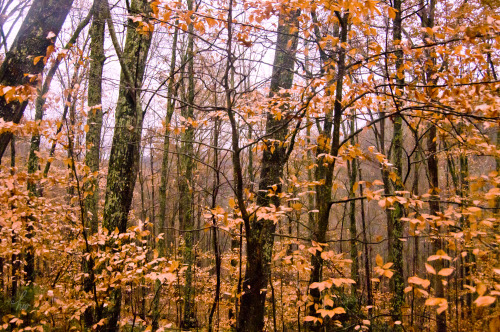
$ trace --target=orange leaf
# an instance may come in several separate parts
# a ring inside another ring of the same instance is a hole
[[[488,296],[479,296],[474,302],[478,307],[483,306],[488,306],[490,305],[496,301],[496,297]]]

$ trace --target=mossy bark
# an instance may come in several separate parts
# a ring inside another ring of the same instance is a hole
[[[391,307],[391,313],[393,321],[398,321],[402,323],[393,327],[395,331],[402,330],[403,315],[402,314],[402,308],[404,304],[404,287],[403,244],[402,240],[403,234],[403,224],[401,219],[404,215],[404,207],[399,203],[395,201],[392,216],[388,221],[393,224],[388,226],[388,235],[391,240],[389,250],[389,258],[393,263],[394,274],[391,280],[391,289],[393,293],[393,297]],[[404,80],[403,53],[399,46],[402,36],[402,13],[401,6],[402,0],[394,0],[393,7],[396,12],[393,22],[393,38],[394,44],[398,49],[396,52],[396,71],[395,76],[396,86],[393,91],[396,109],[396,111],[399,111],[401,104],[398,99],[403,88]],[[404,186],[402,182],[403,166],[403,120],[400,114],[396,114],[394,118],[392,146],[393,148],[392,159],[396,175],[396,179],[392,184],[397,195],[399,191],[404,191]]]
[[[150,31],[139,31],[140,27],[139,22],[128,19],[125,45],[121,60],[122,70],[121,70],[119,95],[115,115],[115,128],[109,162],[104,209],[103,227],[111,232],[118,228],[120,233],[126,232],[128,216],[132,201],[134,188],[137,177],[139,166],[143,113],[140,101],[141,95],[141,88],[152,35]],[[108,306],[105,313],[106,323],[103,329],[109,331],[118,329],[121,305],[121,289],[115,289],[110,293]],[[130,6],[129,16],[146,15],[150,12],[149,2],[145,0],[132,0]]]
[[[88,193],[85,200],[85,207],[87,215],[87,227],[92,234],[98,232],[98,222],[99,218],[98,211],[99,191],[98,176],[100,157],[101,133],[103,117],[102,102],[102,76],[105,59],[104,40],[106,4],[104,0],[94,0],[94,16],[90,31],[91,41],[90,48],[90,65],[88,85],[88,104],[89,108],[87,121],[88,131],[86,134],[86,146],[85,165],[89,167],[90,177],[85,184],[84,190]],[[87,213],[91,214],[90,218]]]
[[[122,60],[132,75],[133,82],[128,82],[125,77],[123,68],[120,78],[120,90],[115,115],[115,128],[110,155],[105,198],[103,226],[110,232],[117,228],[121,232],[126,232],[128,215],[133,197],[133,192],[139,168],[140,147],[142,130],[143,113],[140,101],[141,95],[141,87],[151,40],[151,33],[142,33],[138,32],[139,24],[128,19],[127,34]],[[149,9],[148,0],[133,0],[129,15],[137,15],[141,13],[147,13]]]

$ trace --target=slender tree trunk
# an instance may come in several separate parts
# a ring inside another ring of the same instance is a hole
[[[364,204],[364,200],[361,200],[360,205],[361,213],[362,229],[363,239],[364,245],[363,243],[364,257],[364,265],[366,282],[367,298],[367,306],[372,306],[373,304],[373,298],[371,274],[370,263],[370,257],[368,243],[367,228],[366,221]],[[359,177],[360,183],[362,180],[362,173],[360,167],[359,172]],[[363,193],[363,186],[364,185],[360,184],[360,192]],[[371,315],[372,309],[371,307],[368,310],[369,317]]]
[[[163,233],[164,234],[164,238],[158,242],[158,249],[159,257],[165,257],[167,252],[171,250],[174,242],[173,230],[166,230],[167,225],[166,220],[167,191],[169,164],[169,155],[170,143],[168,127],[170,123],[175,107],[175,101],[172,99],[174,92],[175,77],[174,79],[177,49],[178,27],[176,26],[173,38],[168,87],[167,96],[167,112],[165,122],[165,131],[163,147],[162,163],[160,172],[159,201],[159,223],[156,235]],[[155,284],[155,296],[153,306],[153,320],[152,325],[154,330],[158,329],[158,323],[160,316],[160,289],[161,285],[158,280]]]
[[[195,166],[194,159],[194,148],[195,128],[190,124],[186,122],[187,128],[182,137],[180,161],[181,169],[183,173],[179,179],[179,219],[180,227],[184,232],[185,247],[184,254],[184,261],[187,266],[185,273],[184,300],[184,309],[183,320],[181,326],[184,328],[193,328],[197,326],[197,322],[194,310],[195,305],[193,281],[195,256],[193,251],[194,239],[193,229],[194,227],[194,218],[193,199],[194,179],[193,174]],[[182,105],[182,116],[187,120],[194,120],[194,108],[193,108],[195,93],[194,70],[194,27],[192,23],[188,25],[187,66],[187,79],[188,81],[186,105]],[[187,0],[188,11],[192,11],[194,7],[193,0]]]
[[[438,164],[438,160],[436,155],[437,151],[437,130],[435,126],[431,125],[428,138],[428,152],[427,161],[429,173],[429,182],[431,193],[431,199],[429,203],[430,211],[429,211],[431,215],[435,215],[440,212],[439,199],[439,185]],[[447,328],[446,321],[446,310],[439,314],[436,312],[436,332],[446,332]],[[439,275],[435,275],[434,282],[435,296],[438,298],[445,298],[443,282],[443,278]],[[432,246],[433,253],[443,249],[443,241],[440,237],[442,226],[436,224],[435,228],[437,238],[433,241]],[[444,266],[442,260],[437,260],[435,266],[436,271],[440,271]]]
[[[11,298],[12,300],[16,299],[17,293],[19,276],[20,266],[19,254],[12,254],[12,268],[11,291]],[[11,151],[11,165],[10,165],[12,169],[11,174],[14,175],[16,163],[16,154],[15,143],[16,139],[13,135],[10,143]],[[13,248],[17,240],[17,236],[13,234],[12,238],[12,242]]]
[[[313,239],[319,243],[326,243],[326,235],[328,230],[334,169],[335,169],[335,157],[337,157],[340,147],[340,130],[343,111],[342,103],[343,85],[344,78],[346,71],[346,53],[344,48],[339,47],[339,54],[337,64],[337,78],[333,111],[333,121],[331,121],[331,115],[327,114],[327,118],[322,131],[318,137],[316,157],[318,166],[315,171],[315,180],[324,182],[316,187],[316,209],[319,211],[317,225],[314,230]],[[322,272],[323,260],[319,251],[312,258],[312,268],[309,283],[319,282],[322,278]],[[341,13],[337,13],[339,20],[340,28],[339,35],[340,43],[345,43],[347,40],[348,28],[349,30],[348,21],[349,14],[345,13],[341,18]],[[313,316],[317,316],[316,310],[320,308],[321,294],[317,288],[309,290],[314,303],[310,308],[309,314]],[[321,325],[311,326],[312,330],[319,331]],[[328,143],[331,138],[331,143],[329,147]],[[330,158],[326,157],[328,154]]]
[[[175,107],[175,101],[173,100],[175,79],[174,75],[175,71],[177,48],[178,33],[179,29],[176,26],[173,38],[172,47],[172,51],[170,65],[169,79],[167,95],[167,112],[165,120],[165,132],[163,148],[163,153],[161,170],[159,192],[159,233],[165,233],[164,241],[159,241],[159,251],[160,257],[165,257],[167,250],[172,250],[170,248],[173,244],[173,231],[166,231],[167,224],[166,223],[166,216],[167,188],[168,180],[167,175],[169,167],[169,155],[170,143],[168,127],[170,123]]]
[[[85,163],[89,168],[90,175],[89,179],[85,184],[84,190],[87,192],[85,202],[86,214],[90,213],[91,217],[87,216],[87,225],[92,235],[98,231],[98,224],[99,216],[98,212],[99,192],[99,177],[98,177],[100,158],[101,136],[101,131],[103,118],[102,101],[102,78],[105,59],[104,42],[106,3],[104,0],[94,0],[94,16],[90,31],[91,41],[90,48],[90,66],[88,88],[88,104],[89,108],[87,122],[88,130],[86,134],[86,148]]]
[[[143,118],[143,113],[140,101],[141,95],[140,93],[148,54],[151,41],[151,33],[139,33],[138,28],[139,23],[129,18],[128,22],[125,46],[122,54],[116,40],[113,41],[119,57],[121,68],[120,87],[115,116],[115,128],[109,162],[104,209],[103,227],[110,232],[117,229],[122,233],[126,231],[128,216],[132,201],[134,188],[138,172]],[[107,321],[103,329],[109,331],[117,330],[121,306],[121,289],[114,289],[110,295],[106,315]],[[147,14],[150,9],[148,0],[131,0],[129,15]],[[109,10],[107,7],[108,23],[111,31],[112,25]]]
[[[402,312],[402,307],[404,304],[404,277],[403,254],[403,243],[401,239],[403,236],[403,223],[401,220],[404,214],[403,206],[399,203],[395,201],[391,220],[392,224],[390,237],[392,241],[389,251],[390,257],[393,263],[394,274],[391,281],[393,295],[391,313],[394,321],[398,321],[402,323],[394,326],[396,331],[402,330],[403,317]],[[393,7],[396,13],[393,23],[393,35],[394,45],[399,48],[396,52],[396,71],[395,76],[396,86],[393,92],[394,99],[398,112],[401,105],[398,99],[403,88],[404,80],[403,53],[399,46],[402,39],[402,10],[401,6],[402,0],[394,0]],[[392,147],[393,151],[392,158],[397,179],[392,183],[396,194],[404,189],[404,184],[402,183],[403,165],[403,127],[401,115],[397,114],[394,119]]]
[[[429,214],[436,215],[440,212],[439,195],[439,171],[437,152],[437,129],[435,125],[431,124],[429,129],[427,143],[427,165],[429,173],[429,184],[431,197],[429,204]],[[431,86],[436,84],[437,80],[434,76],[436,69],[436,63],[427,49],[425,53],[427,58],[425,70],[425,84],[430,86],[426,92],[429,100],[433,101],[433,96],[436,90]],[[423,8],[422,13],[422,26],[425,28],[434,28],[434,16],[436,1],[431,0],[428,5]],[[436,222],[434,229],[436,233],[436,237],[432,243],[432,247],[433,253],[444,249],[443,239],[440,236],[443,227]],[[445,299],[445,295],[443,281],[443,277],[436,274],[433,281],[433,285],[436,297]],[[440,313],[436,313],[436,332],[447,332],[446,310]],[[436,260],[435,268],[438,273],[444,267],[443,260]],[[423,38],[425,43],[428,43],[427,39],[432,37],[425,33]]]
[[[352,262],[351,265],[351,278],[357,283],[352,285],[351,289],[353,297],[356,293],[356,289],[360,287],[359,268],[358,258],[357,237],[356,212],[356,201],[352,200],[349,205],[350,205],[349,209],[350,229],[349,227],[350,235],[350,254]],[[350,167],[349,187],[350,193],[350,197],[353,198],[357,195],[354,189],[358,176],[357,167],[358,164],[355,158],[348,164]],[[351,122],[351,135],[355,130],[355,124],[356,118],[354,113],[353,118]],[[351,143],[354,147],[355,143],[354,136],[351,140]]]
[[[93,9],[94,13],[93,20],[90,30],[90,64],[88,84],[88,104],[89,108],[87,120],[86,147],[85,164],[89,169],[88,179],[84,184],[84,189],[87,195],[84,202],[85,206],[85,213],[86,231],[90,234],[94,234],[98,232],[99,211],[98,212],[99,194],[99,173],[101,138],[101,131],[103,118],[102,101],[102,87],[103,69],[105,60],[104,41],[104,37],[106,14],[106,2],[103,0],[94,0]],[[85,325],[89,328],[94,325],[96,318],[95,316],[96,308],[88,307],[84,314]],[[93,281],[89,277],[84,279],[84,291],[91,292],[93,288]],[[83,268],[86,273],[94,268],[92,259],[83,261]]]
[[[219,244],[217,223],[217,219],[214,215],[212,219],[213,224],[212,229],[212,242],[215,258],[216,280],[216,285],[214,301],[209,316],[209,325],[208,330],[211,332],[213,328],[213,317],[219,303],[221,284],[221,254]],[[214,175],[212,193],[212,201],[211,208],[215,209],[217,205],[217,196],[220,182],[218,150],[219,138],[219,120],[216,118],[214,126],[214,136],[213,140],[214,152],[214,159],[213,163],[214,171]]]
[[[260,331],[264,329],[265,302],[267,286],[270,278],[275,225],[273,220],[253,220],[251,227],[247,231],[247,261],[243,286],[244,292],[241,299],[241,306],[238,319],[238,326],[241,331]],[[278,196],[269,197],[267,193],[271,190],[277,195],[281,192],[281,182],[287,157],[286,153],[287,145],[285,144],[288,131],[287,124],[288,120],[285,115],[279,120],[269,111],[266,122],[266,133],[268,137],[262,159],[262,165],[259,183],[259,191],[257,195],[257,205],[268,208],[273,203],[277,208],[280,204]],[[298,42],[296,25],[299,11],[295,10],[287,14],[283,10],[280,15],[278,28],[278,32],[271,84],[271,97],[278,95],[280,89],[291,89],[293,82],[293,73],[295,54]],[[286,112],[286,105],[281,111]]]

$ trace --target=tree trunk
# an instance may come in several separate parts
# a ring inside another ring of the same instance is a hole
[[[401,220],[404,214],[403,206],[395,201],[391,220],[392,224],[389,228],[389,236],[392,240],[389,249],[390,259],[393,263],[394,274],[391,281],[393,295],[391,312],[393,321],[397,321],[402,322],[393,328],[397,331],[402,330],[403,317],[402,314],[402,307],[404,304],[404,278],[403,255],[403,243],[401,239],[403,236],[403,224]],[[397,177],[393,184],[394,189],[396,193],[404,190],[404,186],[402,177],[403,171],[403,131],[402,118],[398,113],[394,118],[392,147],[393,151],[392,159]],[[396,51],[396,71],[395,76],[396,86],[393,92],[397,112],[402,105],[397,99],[400,95],[403,88],[404,80],[403,53],[400,49]],[[394,45],[399,48],[402,36],[402,21],[401,0],[394,0],[394,7],[396,15],[393,21],[393,35]]]
[[[172,232],[174,231],[166,231],[166,218],[167,186],[168,180],[167,176],[169,165],[169,156],[170,142],[168,129],[175,107],[175,100],[173,100],[175,79],[174,77],[176,60],[178,33],[179,29],[176,26],[173,38],[172,47],[172,51],[170,65],[169,79],[167,95],[167,112],[165,122],[165,130],[163,154],[162,160],[159,191],[159,233],[165,233],[164,241],[159,241],[159,251],[160,257],[165,257],[167,250],[170,250],[173,243]]]
[[[122,55],[115,39],[113,43],[120,59],[121,70],[119,95],[115,115],[115,128],[110,155],[105,199],[103,225],[110,233],[116,229],[121,233],[126,232],[127,222],[133,196],[133,192],[138,172],[143,118],[143,111],[140,103],[141,89],[147,58],[151,41],[151,32],[139,33],[138,29],[139,23],[129,19],[128,21],[125,47]],[[109,297],[110,301],[106,311],[107,321],[103,329],[108,331],[117,330],[117,325],[119,320],[121,304],[121,289],[115,289]],[[129,15],[133,16],[150,12],[148,0],[131,0]],[[110,22],[109,9],[107,7],[108,22]],[[108,24],[111,30],[112,24]]]
[[[178,29],[176,24],[172,45],[172,49],[167,96],[167,112],[165,120],[165,133],[164,137],[162,161],[160,176],[160,184],[158,192],[159,198],[159,223],[156,236],[162,233],[164,234],[164,238],[158,242],[158,247],[159,257],[166,257],[167,251],[171,251],[174,241],[173,230],[167,230],[166,216],[167,196],[167,190],[169,166],[169,159],[170,141],[168,128],[175,108],[175,100],[173,100],[175,79],[174,79],[177,49]],[[159,288],[162,286],[158,280],[155,285],[155,295],[153,307],[153,320],[152,325],[154,330],[158,329],[158,323],[160,316],[160,293]]]
[[[184,254],[184,262],[187,266],[185,273],[184,302],[184,312],[181,327],[186,328],[193,328],[197,326],[197,322],[194,310],[195,304],[193,284],[194,265],[195,259],[193,250],[194,238],[193,230],[194,226],[193,192],[194,182],[193,172],[195,167],[194,159],[194,148],[195,128],[190,124],[186,122],[187,128],[182,136],[181,153],[179,157],[181,169],[183,173],[179,179],[179,221],[180,227],[184,232],[185,247]],[[186,105],[182,105],[182,116],[187,120],[194,120],[194,109],[193,107],[195,94],[194,71],[194,27],[192,23],[188,26],[188,35],[187,56],[188,60],[187,67],[188,84]],[[193,0],[187,0],[188,11],[193,10]]]
[[[238,326],[240,331],[262,331],[264,327],[265,302],[267,285],[270,278],[272,253],[274,239],[275,225],[273,220],[253,220],[251,227],[247,231],[247,260],[243,288],[244,292],[241,298],[241,306],[238,319]],[[288,120],[285,114],[281,119],[277,119],[269,111],[266,122],[266,134],[268,138],[261,162],[262,167],[260,176],[259,189],[257,196],[257,205],[268,208],[273,203],[277,208],[280,204],[278,196],[269,197],[267,193],[272,189],[277,196],[281,191],[281,185],[280,180],[283,176],[283,172],[286,161],[286,139],[288,131],[287,124]],[[298,42],[296,25],[299,11],[295,10],[287,14],[282,10],[279,20],[278,32],[271,84],[271,97],[278,95],[280,89],[291,89],[293,82],[293,71],[295,63],[295,54]],[[281,111],[286,112],[286,105]]]
[[[72,5],[73,0],[35,0],[31,6],[22,24],[11,48],[7,54],[0,68],[0,85],[9,87],[22,89],[18,93],[29,95],[29,86],[36,86],[36,80],[31,81],[31,77],[35,77],[43,72],[45,61],[39,60],[35,65],[35,58],[46,56],[49,46],[53,45],[54,41],[60,30]],[[0,97],[0,118],[7,122],[13,122],[17,124],[21,119],[28,102],[27,98],[20,100],[8,100],[8,94],[5,94]],[[12,136],[12,132],[5,132],[0,135],[0,162],[5,151]],[[50,38],[47,38],[51,32],[55,35]]]
[[[95,234],[98,230],[98,223],[99,217],[98,213],[99,191],[98,175],[100,158],[101,132],[103,118],[102,101],[102,77],[105,58],[104,44],[104,40],[106,4],[105,0],[94,0],[94,16],[90,31],[91,41],[90,48],[90,66],[88,88],[88,104],[89,108],[87,121],[88,129],[86,136],[86,146],[85,165],[89,167],[90,176],[88,180],[85,184],[85,190],[87,194],[85,201],[87,226],[90,230],[90,233]],[[91,217],[87,216],[90,211]]]
[[[351,290],[354,297],[356,294],[356,289],[360,287],[358,254],[357,239],[356,211],[356,201],[353,199],[350,203],[349,211],[350,225],[350,254],[352,262],[351,265],[351,278],[357,283],[352,285]],[[354,159],[349,163],[348,161],[348,168],[350,165],[349,184],[350,198],[356,198],[356,193],[354,189],[357,179],[357,170],[358,164],[356,159]],[[353,134],[355,130],[355,124],[356,118],[354,113],[351,122],[351,134]],[[355,143],[354,136],[351,140],[351,143],[354,147]]]
[[[431,123],[428,135],[427,144],[427,163],[429,174],[429,184],[431,197],[429,203],[429,214],[436,215],[440,212],[439,195],[439,177],[438,168],[437,145],[437,129],[435,125]],[[426,88],[427,97],[432,101],[435,90],[432,86],[436,84],[437,80],[434,76],[436,69],[436,64],[428,49],[425,52],[427,58],[425,70],[425,84],[431,87]],[[422,26],[425,28],[434,28],[434,16],[436,1],[431,0],[427,6],[423,7],[422,16]],[[444,249],[443,239],[440,236],[443,227],[436,222],[434,229],[436,236],[432,243],[432,247],[433,253]],[[435,290],[435,297],[444,299],[445,297],[443,281],[443,277],[436,274],[433,281],[433,286]],[[447,332],[446,310],[440,313],[436,313],[436,332]],[[443,260],[436,260],[435,268],[438,273],[444,267]],[[432,37],[425,33],[423,37],[424,43],[428,44],[427,40]]]
[[[208,331],[211,332],[213,329],[213,316],[219,304],[221,285],[221,255],[218,236],[217,218],[213,215],[212,220],[213,224],[212,229],[212,242],[215,258],[216,280],[216,286],[214,300],[209,316],[209,320]],[[219,161],[218,150],[220,126],[218,117],[215,120],[213,136],[214,158],[213,164],[214,170],[214,176],[212,190],[212,201],[211,208],[214,209],[217,207],[217,198],[220,182]],[[217,103],[215,103],[216,107]]]
[[[343,111],[342,103],[343,83],[346,68],[345,64],[346,58],[346,52],[343,47],[339,47],[339,54],[337,64],[337,77],[334,106],[333,109],[333,122],[331,118],[331,112],[326,116],[326,120],[317,142],[316,162],[318,166],[315,171],[315,180],[324,182],[316,187],[316,209],[319,211],[317,224],[314,230],[313,240],[319,243],[325,243],[329,220],[333,179],[333,174],[335,166],[335,157],[337,157],[340,147],[340,130]],[[312,268],[309,283],[319,282],[322,278],[322,272],[323,260],[319,251],[311,258]],[[348,13],[345,13],[342,18],[340,13],[337,12],[339,19],[340,28],[339,35],[340,43],[345,43],[347,40],[348,28]],[[309,314],[313,316],[317,316],[316,310],[319,309],[319,305],[321,300],[321,294],[317,288],[309,289],[314,303],[310,308]],[[320,330],[320,325],[311,326],[311,330]],[[331,139],[331,145],[327,144]]]

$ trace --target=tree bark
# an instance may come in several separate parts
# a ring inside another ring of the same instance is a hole
[[[403,236],[403,224],[401,220],[404,214],[403,206],[399,203],[395,202],[390,221],[393,225],[389,225],[388,230],[389,236],[391,240],[389,251],[390,259],[393,263],[394,274],[391,280],[391,287],[393,294],[391,312],[393,321],[398,321],[401,323],[394,325],[394,330],[398,331],[402,330],[403,317],[402,314],[402,307],[404,304],[404,284],[403,249],[403,243],[401,239]],[[402,0],[394,0],[393,7],[396,12],[393,22],[393,38],[394,44],[398,49],[396,52],[396,71],[395,76],[396,86],[395,91],[392,91],[397,112],[401,106],[401,104],[398,99],[401,94],[401,90],[404,82],[403,52],[399,46],[402,39],[402,10],[401,6]],[[401,115],[397,114],[394,118],[392,148],[393,146],[393,163],[397,177],[393,183],[393,187],[396,193],[404,190],[404,186],[402,177],[403,171],[403,121]]]
[[[272,220],[254,220],[247,231],[247,259],[241,304],[238,320],[238,327],[240,331],[262,331],[264,327],[266,289],[270,278],[272,253],[274,239],[275,225]],[[262,166],[257,197],[257,205],[264,207],[269,207],[271,203],[277,207],[281,204],[277,195],[282,191],[280,180],[283,176],[284,168],[286,161],[286,139],[288,131],[287,125],[288,119],[286,114],[279,120],[269,111],[266,122],[266,145],[261,162]],[[280,89],[290,89],[293,83],[295,56],[298,42],[297,29],[299,11],[293,9],[287,14],[284,8],[280,14],[274,62],[270,88],[270,97],[278,96]],[[272,189],[275,196],[270,197],[266,194]],[[286,112],[286,104],[281,111]]]
[[[38,79],[38,75],[42,73],[46,62],[40,59],[35,65],[35,58],[46,56],[48,47],[53,44],[72,6],[73,0],[35,0],[31,6],[10,49],[0,67],[0,86],[4,87],[21,88],[19,93],[24,94],[29,94],[29,87],[36,86]],[[21,119],[28,102],[27,97],[20,100],[8,100],[6,93],[0,97],[0,118],[4,121],[18,123]],[[12,132],[5,132],[0,135],[0,162],[5,151],[12,136]],[[47,38],[51,32],[55,35],[50,38]]]
[[[351,265],[351,278],[357,283],[352,285],[351,290],[352,295],[355,296],[356,294],[356,289],[360,287],[359,268],[358,256],[357,237],[356,212],[356,201],[352,200],[350,203],[349,212],[350,225],[349,229],[350,233],[350,254],[352,262]],[[358,169],[357,171],[358,164],[356,159],[354,159],[350,162],[348,162],[348,169],[350,166],[349,183],[350,198],[354,198],[356,196],[356,192],[354,190],[358,175]],[[351,122],[351,134],[353,134],[355,130],[355,125],[356,117],[354,112]],[[351,140],[351,145],[355,146],[355,141],[354,136]]]
[[[316,163],[318,164],[315,171],[315,180],[323,182],[316,186],[316,208],[319,212],[317,218],[317,224],[314,230],[313,237],[314,241],[325,244],[327,231],[329,223],[331,194],[332,194],[333,174],[335,166],[335,161],[340,148],[340,130],[343,111],[342,102],[343,86],[343,82],[346,71],[346,52],[343,47],[339,47],[339,53],[337,63],[337,78],[333,111],[333,120],[331,115],[331,111],[327,114],[325,122],[317,141]],[[319,282],[322,278],[322,272],[323,260],[319,251],[311,257],[312,268],[309,283]],[[349,30],[348,21],[349,14],[345,13],[341,18],[341,13],[337,12],[340,27],[339,34],[340,43],[345,43],[347,40],[348,28]],[[316,310],[319,309],[321,294],[317,288],[310,290],[310,294],[314,303],[309,310],[309,314],[313,316],[317,316]],[[311,330],[320,330],[320,325],[311,326]]]
[[[184,302],[184,309],[183,320],[181,326],[183,328],[196,328],[197,322],[194,310],[195,305],[193,281],[195,256],[193,251],[194,237],[193,231],[194,225],[193,192],[194,182],[193,172],[195,168],[194,157],[194,146],[195,130],[191,123],[186,123],[187,128],[182,136],[181,150],[182,152],[179,157],[181,169],[183,173],[179,179],[178,183],[179,187],[179,221],[180,227],[184,232],[185,247],[184,254],[184,262],[187,266],[185,273]],[[187,120],[194,120],[194,109],[193,107],[195,94],[194,71],[194,26],[191,22],[188,27],[187,64],[187,80],[188,80],[186,105],[182,105],[182,116]],[[188,11],[192,11],[194,6],[193,0],[187,0]]]
[[[88,105],[89,107],[87,120],[88,130],[86,134],[86,146],[85,165],[89,167],[90,176],[84,188],[87,193],[85,201],[87,226],[92,234],[98,232],[98,212],[99,190],[98,176],[100,157],[101,131],[103,118],[102,101],[102,82],[103,68],[105,59],[104,40],[106,4],[105,0],[94,0],[94,15],[92,24],[90,30],[91,41],[90,48],[90,66],[88,88]],[[90,218],[88,215],[89,211],[91,214]]]
[[[169,156],[170,142],[168,129],[175,107],[175,100],[173,100],[174,92],[175,76],[174,78],[177,51],[178,27],[176,27],[175,30],[172,43],[172,51],[170,65],[169,80],[167,94],[167,112],[165,120],[165,130],[163,154],[162,160],[159,191],[159,233],[165,233],[165,240],[159,242],[159,251],[160,257],[164,257],[172,245],[173,241],[172,231],[166,232],[166,220],[167,188],[168,179],[167,176],[169,165]]]
[[[439,195],[439,169],[437,153],[437,129],[435,125],[431,123],[428,134],[427,145],[427,165],[429,173],[429,184],[431,197],[429,203],[429,214],[436,215],[440,212]],[[429,50],[426,50],[425,53],[427,58],[425,70],[425,84],[430,86],[426,90],[429,100],[433,101],[433,97],[435,90],[432,86],[436,84],[437,80],[434,76],[436,69],[435,59],[432,58]],[[431,0],[428,5],[423,7],[422,14],[422,26],[425,28],[434,28],[434,17],[436,2],[435,0]],[[444,249],[444,245],[443,240],[440,235],[443,227],[436,222],[434,229],[436,236],[432,243],[432,247],[433,253]],[[440,313],[436,313],[436,332],[447,332],[447,317],[446,310]],[[445,298],[443,281],[443,277],[436,274],[433,281],[433,286],[435,290],[435,296],[438,298]],[[436,271],[440,271],[444,267],[443,260],[437,260],[435,265]],[[425,32],[423,38],[426,45],[428,39],[432,37]],[[462,165],[462,155],[461,157],[461,167]]]
[[[120,87],[115,116],[115,128],[110,155],[105,198],[103,226],[109,232],[118,229],[120,233],[126,232],[128,216],[132,201],[134,188],[137,177],[139,165],[143,115],[144,117],[140,101],[142,84],[152,35],[151,31],[144,33],[138,32],[139,22],[134,22],[130,17],[128,21],[125,45],[123,54],[112,35],[121,66]],[[114,289],[109,298],[110,302],[106,311],[107,321],[103,329],[107,331],[117,331],[121,305],[121,289]],[[133,0],[130,5],[129,16],[146,15],[150,12],[149,2],[145,0]],[[114,33],[108,6],[106,8],[110,34]]]

